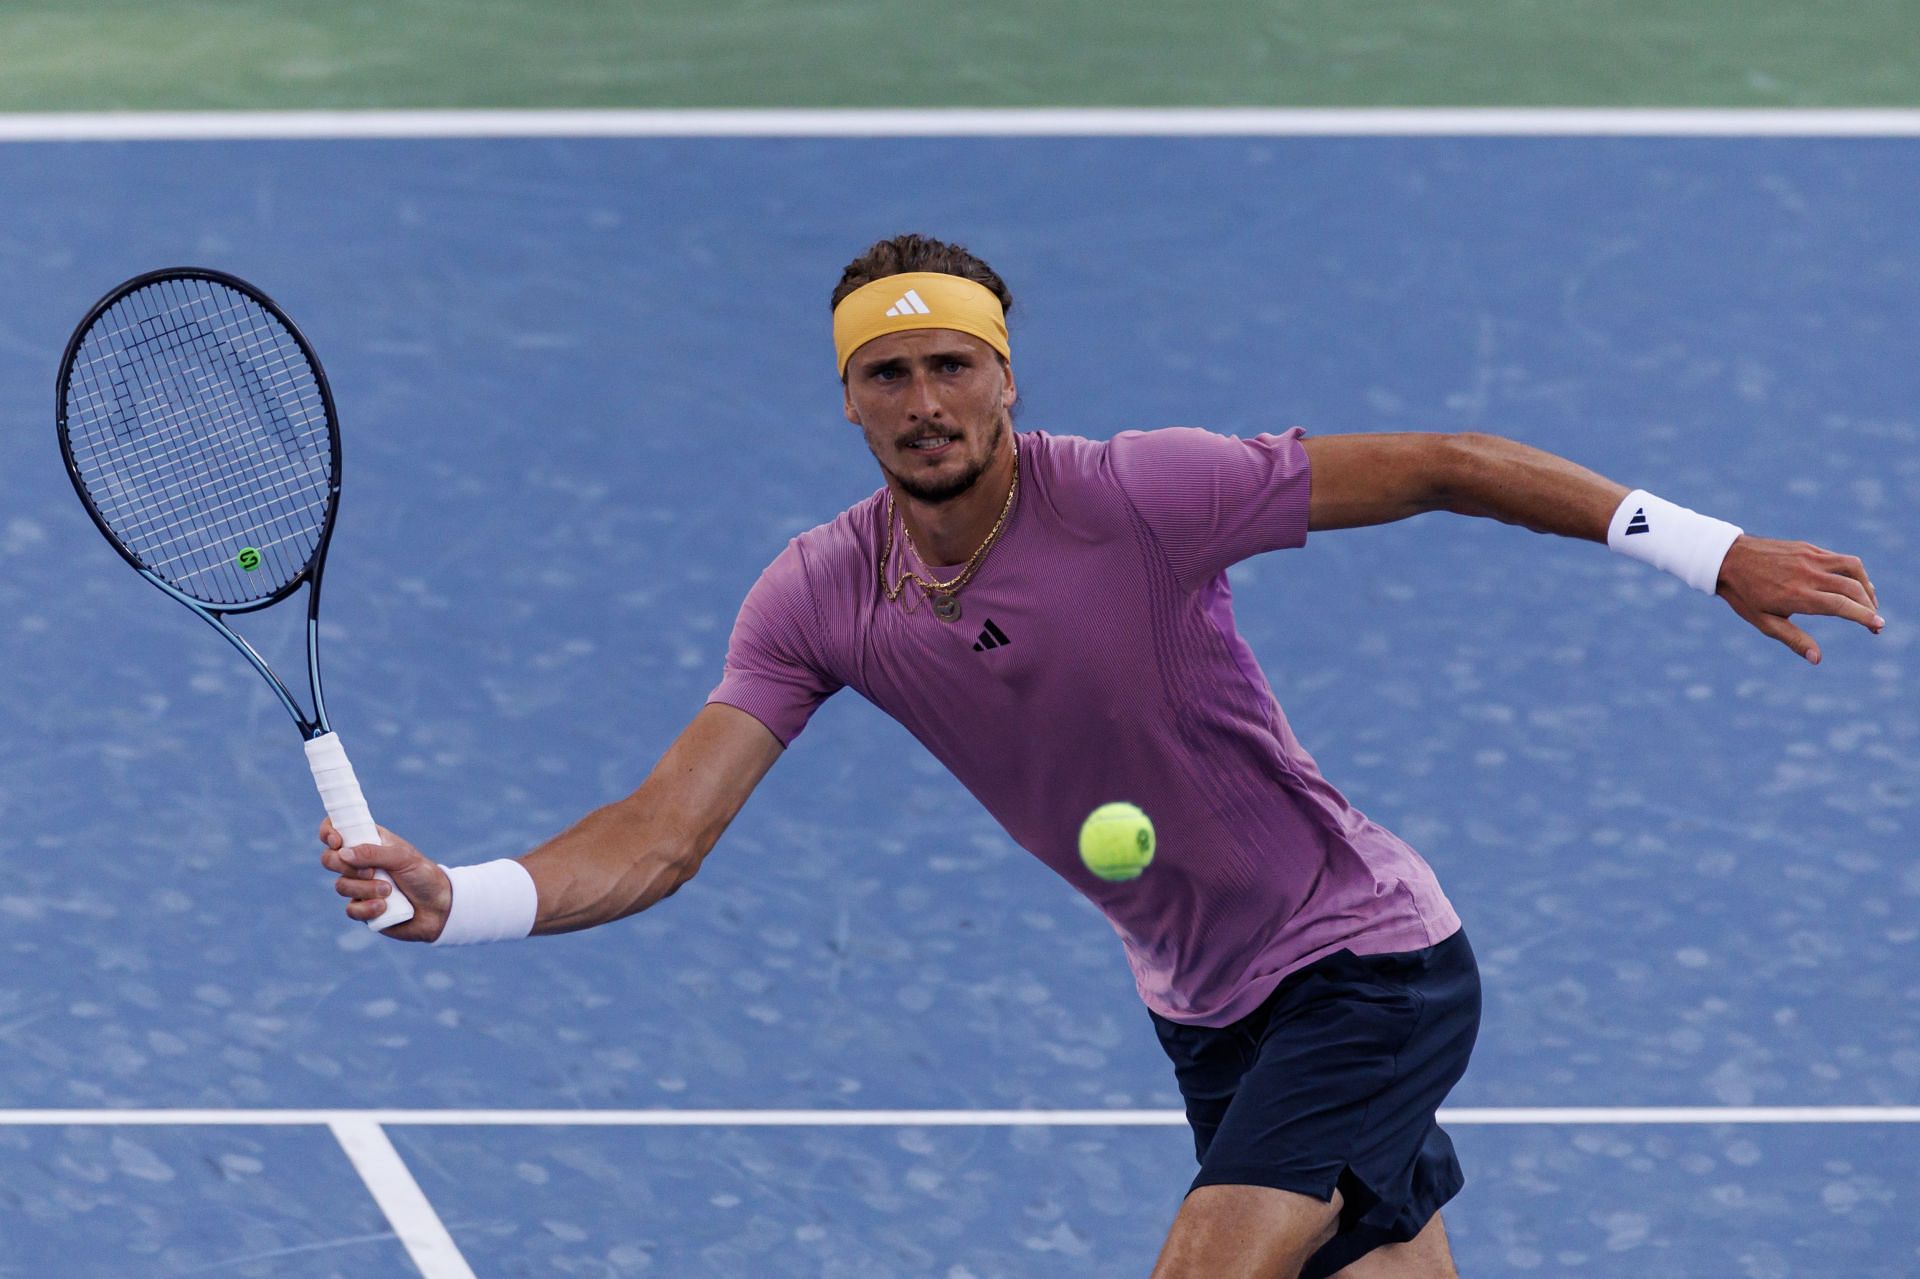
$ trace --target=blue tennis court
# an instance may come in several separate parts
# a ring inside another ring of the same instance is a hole
[[[874,490],[873,462],[839,412],[826,300],[843,262],[877,237],[915,228],[975,247],[1010,281],[1024,429],[1093,435],[1177,423],[1234,431],[1486,430],[1520,439],[1747,527],[1863,556],[1891,623],[1882,636],[1816,620],[1817,670],[1671,578],[1592,548],[1444,515],[1315,538],[1234,571],[1236,613],[1302,741],[1352,801],[1426,855],[1468,925],[1486,976],[1486,1025],[1456,1108],[1690,1107],[1691,1124],[1465,1122],[1454,1127],[1470,1184],[1446,1215],[1464,1274],[1894,1278],[1920,1271],[1920,1131],[1910,1122],[1713,1123],[1716,1107],[1913,1106],[1920,1097],[1920,714],[1908,600],[1920,598],[1920,367],[1913,358],[1920,175],[1910,139],[1202,138],[472,140],[0,145],[0,475],[0,818],[8,872],[0,1014],[0,1109],[31,1110],[1170,1111],[1180,1102],[1107,923],[1001,831],[906,733],[848,692],[828,702],[685,891],[646,916],[587,934],[456,952],[386,943],[341,918],[312,836],[320,815],[294,733],[258,677],[120,564],[72,498],[50,425],[54,371],[71,325],[113,283],[159,264],[213,265],[255,281],[288,308],[327,365],[346,431],[345,492],[322,632],[331,708],[380,820],[449,863],[513,855],[636,784],[714,684],[738,599],[785,540]],[[1193,1168],[1187,1130],[1166,1123],[727,1123],[387,1123],[385,1132],[477,1276],[1145,1274]],[[362,1276],[419,1273],[325,1124],[120,1124],[0,1122],[0,1276]],[[299,653],[298,620],[249,627],[276,661]]]

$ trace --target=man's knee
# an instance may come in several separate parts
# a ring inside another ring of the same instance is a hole
[[[1336,1232],[1341,1199],[1337,1190],[1330,1203],[1293,1192],[1251,1185],[1213,1185],[1197,1188],[1186,1197],[1153,1272],[1153,1279],[1294,1279],[1302,1265]]]

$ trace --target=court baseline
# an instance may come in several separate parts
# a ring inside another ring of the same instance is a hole
[[[335,111],[30,113],[0,114],[0,142],[175,140],[571,137],[787,137],[1392,136],[1504,136],[1839,137],[1920,136],[1920,109],[1629,109],[1372,108],[928,109],[339,110]]]

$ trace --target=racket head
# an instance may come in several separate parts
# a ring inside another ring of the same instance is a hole
[[[318,575],[332,531],[340,493],[340,440],[332,395],[319,361],[293,321],[262,291],[231,274],[184,266],[150,272],[126,281],[100,299],[77,327],[62,358],[57,385],[57,427],[67,472],[91,518],[124,559],[155,582],[218,613],[244,612],[272,605]]]

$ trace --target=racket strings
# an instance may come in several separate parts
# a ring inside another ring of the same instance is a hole
[[[125,481],[144,485],[157,511],[168,512],[183,498],[202,519],[219,512],[217,508],[192,501],[192,494],[204,490],[242,490],[228,505],[237,507],[248,495],[233,462],[237,440],[230,429],[222,431],[223,450],[203,453],[198,465],[181,465],[181,454],[195,441],[183,433],[199,408],[211,408],[199,425],[229,429],[236,417],[265,408],[284,444],[296,440],[283,408],[248,364],[235,358],[230,339],[238,330],[232,321],[211,333],[191,319],[156,331],[153,316],[138,320],[147,335],[125,345],[141,362],[129,367],[139,374],[156,368],[167,375],[157,397],[175,407],[160,418],[158,437],[172,436],[173,446],[162,456],[154,454],[150,435],[140,451],[148,465],[126,469]],[[123,440],[132,438],[127,407],[135,403],[124,376],[116,378],[114,436]],[[192,522],[177,518],[134,520],[127,525],[128,533],[147,536]],[[275,496],[285,497],[310,476],[281,468],[265,477],[275,482]],[[209,379],[194,356],[219,355],[223,377]],[[156,488],[153,482],[157,475],[167,475],[173,483]],[[181,375],[194,376],[197,385],[182,386]],[[278,380],[288,382],[284,363]],[[243,390],[254,392],[251,398],[238,393]]]
[[[212,454],[202,459],[205,470],[179,469],[179,455],[191,440],[177,430],[164,413],[158,420],[159,432],[142,431],[138,436],[120,424],[133,415],[128,411],[137,402],[125,380],[115,382],[115,408],[114,437],[129,448],[140,449],[148,465],[127,470],[127,481],[145,483],[152,492],[152,482],[156,475],[165,475],[182,489],[214,479],[230,482],[234,477],[228,456]],[[158,387],[146,387],[155,397],[176,405],[192,401],[197,406],[212,406],[222,417],[245,411],[245,404],[232,394],[232,388],[199,378],[199,384],[189,389],[178,386],[180,368],[167,369],[173,376]],[[154,439],[163,438],[172,430],[172,447],[165,456],[156,456],[151,449]],[[156,354],[159,359],[176,358],[163,349]],[[216,466],[224,471],[218,477],[210,473]],[[184,414],[187,410],[176,407],[172,414]]]
[[[226,416],[265,406],[283,442],[294,449],[299,443],[279,401],[279,393],[295,385],[290,379],[304,374],[285,368],[284,357],[276,378],[282,385],[277,391],[261,381],[254,367],[236,358],[229,338],[238,331],[232,321],[211,332],[191,321],[157,332],[127,346],[127,350],[165,362],[159,366],[176,375],[183,371],[179,362],[183,350],[194,349],[195,354],[206,354],[210,349],[221,355],[228,379],[216,381],[205,378],[196,367],[185,370],[199,375],[200,384],[194,388],[195,393],[210,400]],[[128,415],[119,404],[115,435],[126,436],[129,432],[118,428]],[[130,403],[132,399],[120,394],[126,383],[116,383],[117,399]],[[246,382],[252,398],[237,394],[241,380]]]
[[[67,426],[70,454],[104,525],[132,556],[171,584],[208,604],[237,604],[271,596],[300,574],[317,548],[330,505],[334,449],[332,428],[315,373],[302,347],[284,325],[252,299],[213,280],[176,278],[157,282],[119,299],[95,321],[82,343],[69,380]],[[243,547],[258,553],[258,566],[250,572],[236,561]]]
[[[321,441],[292,469],[285,454],[260,453],[257,441],[245,441],[234,427],[251,427],[256,435],[258,419],[270,420],[283,444],[299,442],[278,395],[264,396],[261,392],[294,389],[308,376],[303,363],[290,367],[285,351],[276,352],[275,389],[268,386],[234,347],[235,337],[250,337],[257,353],[260,349],[258,323],[245,333],[234,319],[211,326],[190,319],[156,330],[153,317],[140,317],[137,337],[124,322],[104,332],[118,351],[107,350],[116,398],[110,440],[94,434],[95,455],[119,453],[120,487],[143,488],[157,511],[172,514],[182,502],[202,513],[214,508],[191,500],[195,491],[227,491],[243,496],[266,480],[268,497],[288,498],[326,478]],[[181,522],[176,518],[136,518],[125,525],[132,533]],[[144,421],[126,406],[143,402],[147,410]],[[235,465],[241,455],[251,458],[249,469]],[[235,449],[244,442],[254,450],[245,456]],[[323,462],[317,477],[312,463]]]
[[[177,407],[163,418],[162,430],[184,426],[191,414],[186,405],[209,405],[214,411],[199,424],[221,430],[223,449],[202,453],[198,459],[184,457],[183,435],[163,458],[146,449],[147,467],[129,469],[126,479],[144,484],[155,514],[145,519],[135,518],[125,527],[128,534],[148,542],[155,553],[171,545],[187,544],[182,552],[152,560],[150,566],[161,572],[193,557],[192,533],[217,518],[243,522],[272,508],[275,499],[297,500],[300,486],[312,490],[310,464],[297,472],[284,467],[243,476],[236,467],[234,450],[242,441],[229,428],[233,420],[261,404],[240,397],[231,381],[211,380],[180,361],[182,353],[207,354],[207,341],[184,326],[167,332],[187,334],[180,342],[154,350],[153,357],[169,378],[159,389],[160,397]],[[250,377],[252,369],[235,363],[230,349],[215,348],[225,359],[227,374]],[[283,411],[270,401],[279,433],[290,439],[290,426]],[[249,479],[268,479],[272,488],[266,497],[245,483]],[[198,384],[188,389],[177,385],[183,372],[195,375]],[[209,492],[232,494],[223,504],[205,498]],[[318,500],[323,517],[325,473],[321,473]],[[173,482],[155,487],[156,476],[166,476]],[[176,508],[181,502],[189,508],[183,516]],[[165,419],[181,417],[179,424]]]
[[[115,334],[140,362],[122,359],[114,370],[115,410],[111,424],[120,451],[119,487],[142,489],[151,510],[147,517],[133,516],[121,524],[131,540],[167,541],[155,534],[218,512],[216,504],[195,500],[196,494],[222,491],[235,494],[226,505],[240,511],[249,494],[232,460],[232,431],[216,442],[224,447],[209,451],[186,430],[197,414],[202,428],[228,426],[236,412],[245,413],[246,406],[226,379],[211,381],[190,359],[210,347],[201,330],[183,325],[127,343],[124,329]],[[139,419],[127,407],[142,402],[172,406],[168,412],[147,415],[151,430],[137,430]],[[281,474],[275,487],[284,495],[289,476]],[[182,385],[182,374],[195,376],[197,385]],[[156,345],[156,337],[176,335],[173,341]],[[189,342],[204,349],[192,352]],[[133,395],[135,385],[145,394]],[[131,464],[128,454],[141,460]],[[180,518],[183,506],[189,518]]]

